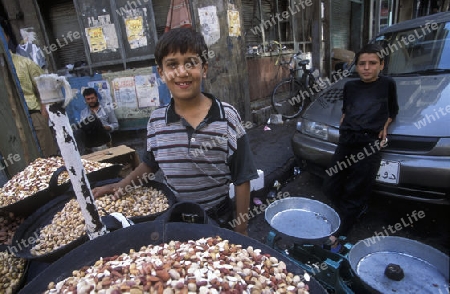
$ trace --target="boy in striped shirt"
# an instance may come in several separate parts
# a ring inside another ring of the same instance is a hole
[[[202,81],[206,76],[208,68],[207,58],[208,50],[202,35],[188,28],[172,29],[163,35],[156,45],[155,57],[159,74],[171,92],[172,98],[169,104],[152,112],[147,128],[147,153],[141,164],[129,175],[118,183],[94,189],[94,196],[98,197],[108,193],[114,193],[118,197],[122,194],[125,187],[131,185],[143,176],[153,174],[161,168],[166,183],[172,190],[179,201],[189,201],[197,203],[205,209],[206,213],[223,227],[231,228],[231,222],[234,215],[239,216],[241,221],[235,223],[234,231],[247,235],[247,218],[241,216],[248,214],[250,195],[250,180],[258,177],[246,133],[238,113],[235,108],[210,94],[201,92]],[[234,210],[228,194],[230,183],[234,183],[236,199]]]

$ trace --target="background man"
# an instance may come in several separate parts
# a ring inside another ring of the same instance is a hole
[[[74,131],[75,136],[79,150],[82,155],[89,151],[88,149],[99,147],[106,148],[106,145],[111,142],[111,138],[110,133],[118,129],[119,125],[113,109],[114,108],[103,105],[99,102],[98,95],[95,89],[91,88],[87,88],[83,91],[83,95],[87,104],[86,108],[81,111],[80,116],[81,121],[78,125],[80,128]]]

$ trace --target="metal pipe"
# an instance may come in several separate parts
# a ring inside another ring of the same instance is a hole
[[[262,43],[263,53],[265,53],[266,52],[265,47],[265,42],[266,44],[265,37],[265,29],[264,31],[263,26],[261,26],[261,31]],[[259,9],[261,22],[262,24],[264,21],[263,8],[261,0],[258,0]]]

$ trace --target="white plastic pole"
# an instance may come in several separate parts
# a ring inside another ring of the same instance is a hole
[[[48,111],[51,123],[56,133],[56,140],[61,151],[61,154],[72,184],[75,194],[86,224],[86,232],[91,240],[108,232],[102,222],[98,213],[97,207],[95,203],[90,184],[86,175],[78,148],[73,135],[72,128],[69,123],[65,110],[60,103],[54,103],[46,106]]]
[[[46,108],[49,114],[50,124],[54,128],[58,145],[72,184],[76,197],[81,209],[82,214],[85,220],[85,224],[87,235],[91,240],[108,232],[99,215],[88,179],[84,167],[82,163],[80,154],[64,107],[66,106],[72,97],[72,90],[69,84],[64,77],[59,77],[56,75],[51,74],[49,75],[42,75],[35,79],[41,98],[42,103],[46,104]],[[62,94],[61,87],[65,87],[66,100]]]
[[[94,199],[90,185],[84,167],[82,163],[80,154],[75,141],[71,127],[64,108],[62,107],[62,103],[54,103],[46,106],[49,114],[50,121],[56,133],[56,138],[67,170],[78,202],[80,206],[82,214],[85,220],[86,230],[88,235],[91,240],[108,232],[106,228],[101,221]]]

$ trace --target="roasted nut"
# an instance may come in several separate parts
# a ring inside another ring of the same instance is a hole
[[[0,252],[0,293],[15,293],[19,285],[25,270],[25,259],[15,257],[14,255],[9,253],[5,251],[6,252]]]
[[[15,217],[13,213],[9,212],[10,213],[5,213],[4,215],[0,215],[0,244],[8,245],[12,245],[12,240],[15,232],[18,227],[24,221],[24,217]]]

